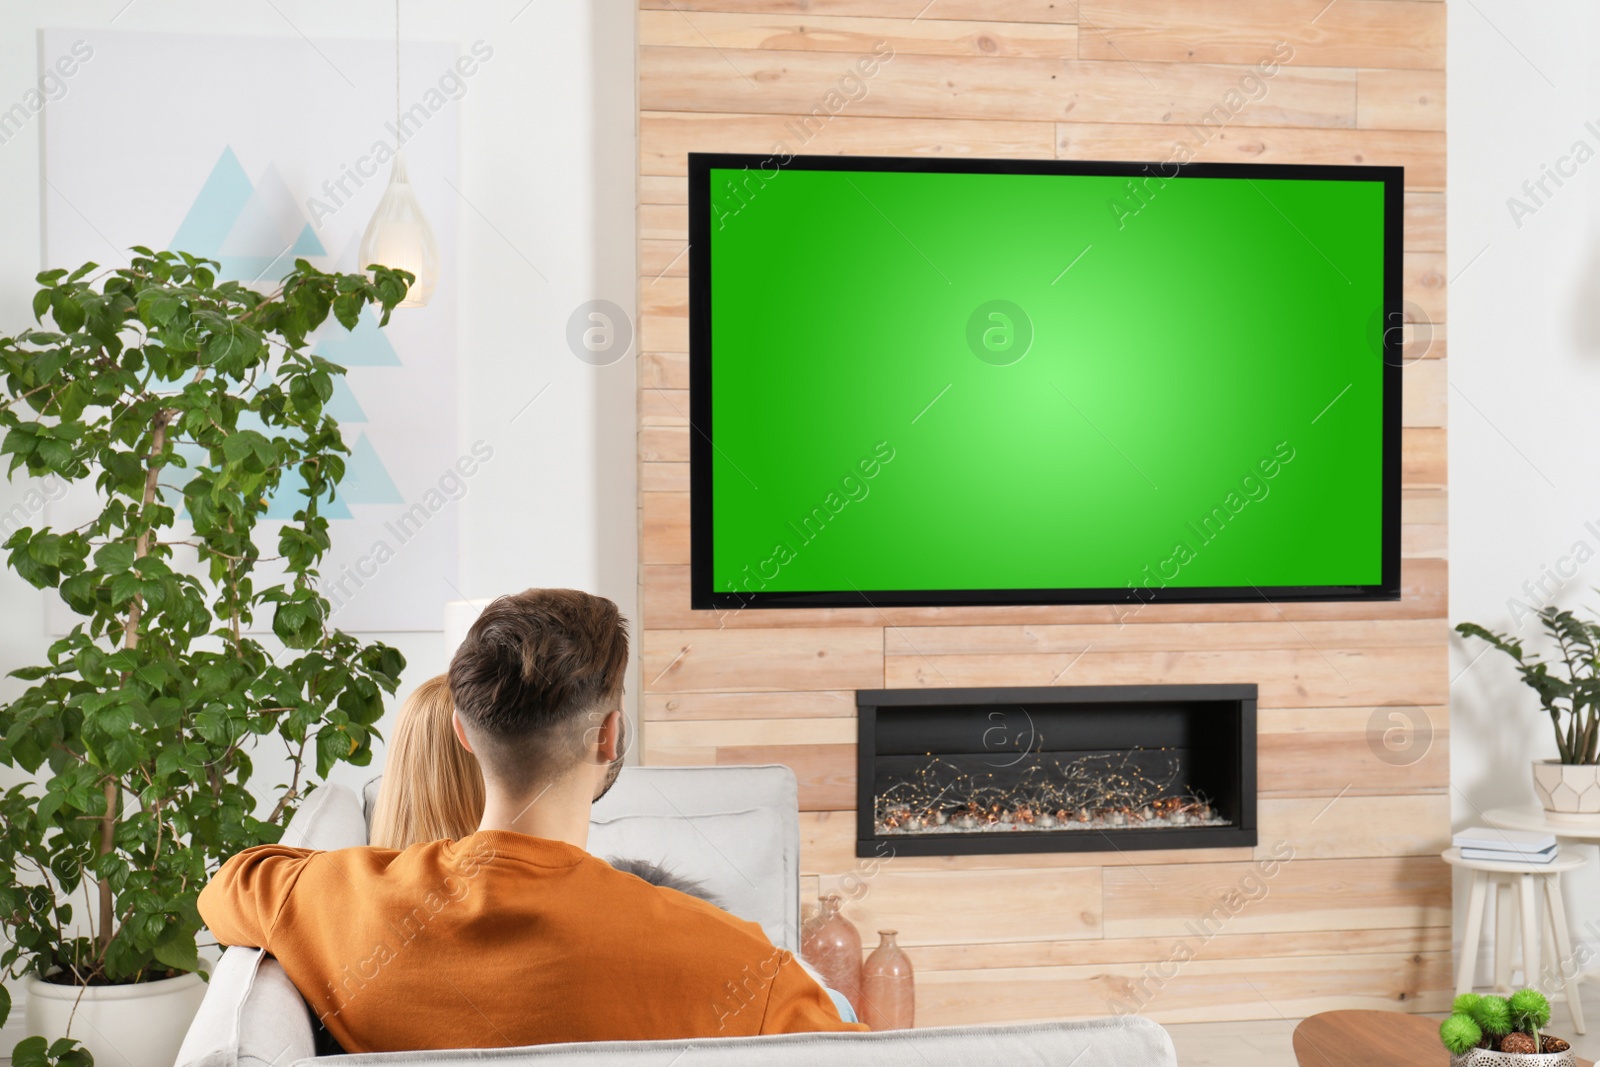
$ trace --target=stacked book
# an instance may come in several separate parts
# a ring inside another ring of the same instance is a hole
[[[1491,861],[1537,867],[1551,863],[1559,853],[1556,837],[1547,833],[1476,827],[1471,827],[1454,834],[1453,844],[1460,849],[1463,859]]]

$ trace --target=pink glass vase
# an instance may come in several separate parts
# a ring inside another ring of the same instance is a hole
[[[862,948],[860,936],[853,924],[840,913],[841,898],[836,893],[819,897],[819,910],[802,932],[802,957],[820,972],[828,986],[846,997],[859,1015],[862,1010]]]
[[[862,971],[863,1008],[860,1019],[874,1031],[908,1029],[913,1026],[915,1001],[913,969],[910,960],[895,942],[896,930],[880,931],[880,944],[867,959]]]

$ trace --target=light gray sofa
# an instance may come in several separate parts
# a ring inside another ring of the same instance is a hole
[[[512,1049],[371,1054],[317,1059],[309,1010],[276,961],[254,949],[229,948],[214,969],[206,998],[181,1048],[176,1067],[399,1067],[403,1065],[568,1064],[572,1067],[731,1067],[759,1062],[764,1067],[825,1063],[832,1067],[872,1064],[896,1067],[983,1067],[1006,1063],[1071,1067],[1176,1067],[1171,1040],[1156,1023],[1137,1017],[1023,1025],[934,1028],[895,1032],[546,1045]],[[799,952],[798,796],[794,775],[787,767],[629,768],[594,811],[589,850],[599,856],[652,860],[705,884],[733,913],[761,925],[774,944]],[[283,843],[328,850],[366,844],[376,779],[361,798],[341,786],[323,786],[306,801],[286,831]]]

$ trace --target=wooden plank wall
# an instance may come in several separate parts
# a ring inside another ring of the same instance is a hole
[[[846,910],[872,942],[880,925],[898,927],[919,971],[919,1020],[931,1024],[1050,1019],[1136,1008],[1161,1021],[1292,1017],[1347,1006],[1438,1011],[1450,987],[1450,879],[1437,854],[1448,838],[1445,394],[1445,4],[1439,0],[771,0],[640,0],[639,21],[640,474],[644,762],[656,764],[789,763],[802,780],[803,869],[807,891],[839,889],[856,897]],[[1397,164],[1407,168],[1405,296],[1432,324],[1432,347],[1404,372],[1404,599],[1394,604],[1151,605],[1121,626],[1112,607],[693,612],[688,606],[686,151],[800,151],[791,121],[820,105],[855,60],[886,40],[895,56],[802,147],[808,153],[1167,160],[1180,140],[1201,160]],[[1260,849],[1030,857],[896,858],[864,871],[853,854],[854,689],[877,687],[1257,681],[1260,685]],[[1371,727],[1392,701],[1423,708],[1432,733],[1414,762],[1379,758]],[[1261,94],[1234,110],[1227,94],[1282,41],[1294,49]],[[1221,101],[1231,113],[1202,136],[1198,124]],[[1253,865],[1277,850],[1293,852],[1267,876]]]

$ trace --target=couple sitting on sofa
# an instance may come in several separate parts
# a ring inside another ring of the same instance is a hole
[[[789,952],[774,948],[760,930],[696,896],[646,880],[586,853],[591,807],[622,770],[624,721],[619,707],[628,648],[626,624],[611,601],[573,590],[531,590],[495,601],[480,616],[450,664],[447,693],[432,684],[411,701],[403,729],[412,752],[385,776],[370,847],[322,853],[272,844],[250,849],[228,861],[200,896],[200,914],[221,944],[257,947],[273,954],[335,1040],[348,1052],[497,1047],[575,1041],[684,1038],[866,1029],[842,1018],[832,999]],[[471,758],[439,744],[426,751],[430,719],[452,702],[454,737],[481,769],[481,782],[460,773]],[[628,868],[660,882],[660,872],[636,863]]]

